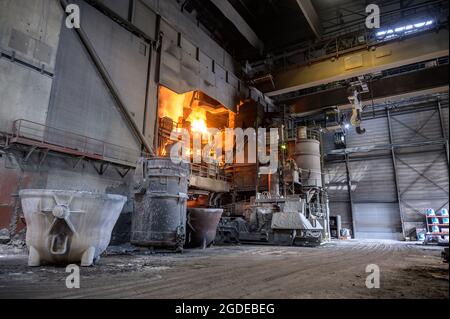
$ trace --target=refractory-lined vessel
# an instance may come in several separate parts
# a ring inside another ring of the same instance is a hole
[[[44,263],[59,264],[81,263],[82,266],[91,266],[94,262],[107,247],[110,241],[112,229],[116,223],[124,205],[127,200],[124,196],[84,192],[57,190],[23,190],[19,193],[27,225],[26,243],[29,249],[29,266],[39,266]]]
[[[215,238],[218,224],[220,220],[223,213],[223,209],[199,208],[188,208],[187,231],[188,236],[187,241],[187,247],[200,247],[205,248],[212,244]]]
[[[137,175],[142,174],[136,178],[135,193],[135,209],[132,220],[131,243],[140,246],[157,247],[181,250],[185,242],[186,232],[186,219],[187,193],[189,180],[190,168],[188,163],[175,163],[169,158],[154,158],[142,160],[137,170]]]

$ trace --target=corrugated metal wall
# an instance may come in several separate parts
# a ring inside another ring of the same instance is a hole
[[[349,169],[352,187],[351,196],[354,205],[351,206],[346,184],[345,159],[336,159],[332,162],[326,163],[327,185],[330,196],[331,215],[344,214],[343,220],[348,220],[347,227],[351,228],[351,221],[354,220],[356,238],[401,238],[402,230],[407,238],[418,227],[424,227],[425,223],[424,212],[427,207],[437,209],[448,207],[449,193],[448,165],[444,146],[437,98],[407,111],[400,108],[390,110],[390,117],[395,158],[395,168],[390,145],[388,115],[363,121],[368,132],[364,135],[359,135],[350,130],[347,135],[347,148],[354,151],[349,157]],[[448,131],[448,94],[440,97],[443,127]],[[386,146],[378,151],[367,151],[367,147],[376,146]],[[327,154],[331,149],[332,143],[325,143]],[[365,151],[354,149],[363,147]],[[400,201],[397,192],[397,186],[400,196]],[[336,187],[336,183],[342,186]]]
[[[349,167],[352,184],[353,201],[363,203],[369,202],[390,203],[396,202],[396,192],[393,166],[391,158],[383,158],[377,159],[351,161]]]
[[[352,229],[352,219],[350,206],[350,202],[347,185],[347,179],[345,163],[328,163],[325,168],[325,183],[327,187],[329,196],[330,204],[330,210],[333,216],[337,215],[341,216],[342,227]]]
[[[377,145],[385,145],[389,144],[388,125],[387,119],[383,117],[369,120],[364,122],[364,128],[366,128],[366,132],[363,136],[356,134],[352,128],[346,138],[347,148],[362,147]]]
[[[405,232],[408,233],[416,227],[423,227],[424,211],[428,208],[439,209],[443,207],[448,207],[449,194],[448,163],[444,148],[440,145],[425,145],[417,147],[402,147],[396,150],[396,158],[398,170],[398,181],[405,226]],[[393,138],[396,143],[439,141],[443,136],[437,101],[430,104],[431,109],[426,111],[404,115],[392,116],[392,122]],[[448,130],[448,97],[440,100],[442,109],[442,120],[444,128],[444,135]]]
[[[401,229],[401,221],[400,221],[398,204],[384,203],[355,203],[354,205],[355,233],[355,237],[359,239],[388,239],[399,240],[402,238]]]
[[[441,129],[439,119],[439,113],[436,107],[434,109],[418,112],[396,115],[392,112],[392,134],[394,143],[399,144],[403,144],[411,142],[420,142],[429,140],[442,138]]]

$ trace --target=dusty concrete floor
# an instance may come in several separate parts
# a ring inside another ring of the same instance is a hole
[[[224,298],[445,298],[449,298],[449,287],[448,264],[443,263],[440,256],[442,248],[423,247],[416,244],[384,241],[353,241],[338,241],[316,248],[249,246],[214,247],[205,251],[189,250],[182,255],[166,254],[147,255],[143,254],[121,255],[109,255],[101,259],[98,266],[81,269],[81,288],[69,290],[65,285],[65,268],[48,267],[28,268],[26,255],[19,250],[13,250],[4,246],[0,246],[0,298]],[[366,276],[365,265],[376,263],[381,268],[381,289],[367,289],[365,285]]]

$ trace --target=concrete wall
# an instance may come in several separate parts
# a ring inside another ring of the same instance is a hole
[[[0,131],[7,132],[11,131],[13,121],[22,118],[44,124],[47,112],[53,75],[55,67],[56,55],[59,41],[62,11],[57,0],[37,0],[33,1],[21,0],[1,0],[0,5],[0,50],[3,54],[0,61]],[[14,57],[14,62],[6,57]],[[41,70],[45,71],[44,75]]]
[[[75,133],[84,135],[123,147],[136,150],[140,147],[134,135],[118,109],[112,96],[81,43],[74,30],[63,28],[61,35],[61,41],[58,53],[55,78],[47,123],[50,126],[66,130]],[[80,7],[82,14],[81,25],[101,59],[114,83],[119,89],[119,93],[141,130],[143,126],[143,117],[145,106],[145,100],[149,50],[148,46],[126,31],[117,24],[104,16],[93,8],[80,1]],[[139,50],[142,44],[145,56]]]
[[[101,0],[98,2],[100,2],[109,8],[117,14],[124,19],[128,19],[129,15],[130,3],[131,0]]]
[[[14,51],[17,58],[39,67],[43,65],[47,71],[53,72],[55,64],[57,47],[58,47],[61,19],[63,14],[58,1],[54,0],[1,0],[0,5],[0,43],[1,49],[8,53],[12,53]]]
[[[13,121],[20,119],[25,119],[42,124],[46,121],[49,102],[52,83],[52,78],[42,74],[35,70],[22,65],[16,62],[12,62],[4,58],[0,58],[0,131],[7,132],[12,132]]]

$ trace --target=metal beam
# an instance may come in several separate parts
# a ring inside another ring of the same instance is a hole
[[[430,178],[425,175],[434,165],[440,158],[441,153],[439,153],[437,157],[427,166],[423,172],[421,172],[415,168],[411,165],[404,161],[399,158],[398,159],[402,164],[412,170],[417,174],[418,174],[418,178],[416,179],[411,183],[410,183],[408,187],[401,192],[401,195],[405,194],[410,188],[422,178],[426,180],[430,183],[438,188],[444,192],[444,193],[449,194],[449,192]]]
[[[349,166],[350,166],[349,161],[349,154],[345,154],[345,158],[346,178],[347,188],[348,192],[348,196],[350,207],[350,213],[352,222],[352,226],[353,238],[356,238],[356,227],[355,214],[354,203],[352,193],[352,185],[351,174]]]
[[[266,92],[266,96],[275,96],[325,84],[348,79],[363,75],[375,73],[394,68],[447,56],[449,55],[449,44],[448,40],[449,34],[448,30],[441,30],[437,33],[433,32],[426,33],[412,37],[381,44],[374,50],[369,50],[365,47],[353,52],[345,54],[336,59],[327,59],[308,64],[300,65],[274,75],[274,80],[276,89],[270,92]]]
[[[401,125],[413,132],[414,134],[413,138],[407,141],[408,142],[409,142],[418,135],[420,135],[423,139],[428,140],[430,139],[419,131],[421,130],[418,130],[414,128],[411,127],[400,120],[394,117],[393,118],[394,120]],[[427,120],[425,124],[428,122]]]
[[[418,96],[440,93],[444,93],[449,91],[448,83],[449,79],[449,65],[443,65],[438,67],[428,68],[395,76],[378,79],[372,81],[369,93],[362,94],[361,98],[364,104],[373,104],[377,105],[383,103],[412,98]],[[299,114],[320,109],[324,107],[339,106],[340,109],[346,109],[351,108],[348,99],[348,93],[346,87],[337,88],[286,100],[283,101],[292,105],[291,112],[295,114]]]
[[[230,20],[240,33],[247,39],[250,44],[262,52],[264,48],[264,43],[261,41],[253,30],[230,3],[228,0],[210,0],[224,15],[228,20]]]
[[[322,35],[320,21],[319,17],[313,5],[312,4],[311,0],[297,0],[297,2],[301,9],[312,30],[316,36],[316,37],[320,39]]]
[[[392,127],[391,116],[389,108],[386,108],[387,120],[388,125],[389,141],[391,145],[391,154],[394,176],[394,180],[397,196],[397,200],[399,208],[399,212],[401,224],[403,238],[405,239],[406,235],[405,233],[404,216],[401,193],[399,186],[399,177],[397,163],[396,158],[396,154],[394,144],[394,139],[392,131]]]
[[[441,133],[444,140],[445,140],[445,144],[444,146],[446,154],[447,165],[447,169],[449,169],[450,160],[449,157],[449,143],[447,134],[448,128],[445,127],[442,111],[441,102],[439,98],[438,98],[437,102],[437,106],[439,117],[441,129]]]

